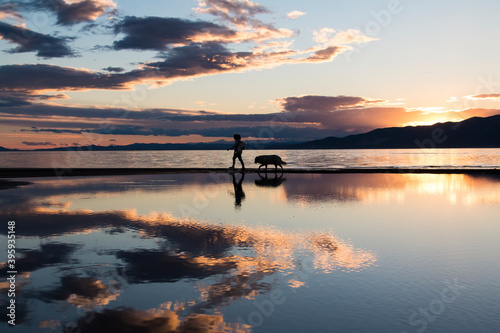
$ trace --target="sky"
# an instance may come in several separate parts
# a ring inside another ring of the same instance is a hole
[[[143,0],[0,0],[0,146],[13,149],[30,149],[142,143],[173,143],[229,141],[236,132],[246,140],[302,141],[362,133],[384,127],[424,125],[500,114],[499,22],[500,2],[496,0],[461,1],[453,0],[307,0]]]

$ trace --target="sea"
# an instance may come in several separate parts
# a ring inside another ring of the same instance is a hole
[[[304,169],[374,168],[500,168],[500,149],[362,149],[358,150],[247,150],[242,154],[247,167],[258,166],[253,163],[255,156],[275,154],[281,156],[289,168]],[[42,168],[143,168],[220,168],[230,167],[232,160],[232,152],[218,150],[184,151],[92,151],[74,149],[65,151],[52,151],[30,152],[24,151],[0,152],[0,167],[11,168],[25,167]]]
[[[497,333],[500,326],[500,262],[500,178],[497,169],[500,163],[500,149],[435,149],[431,150],[318,150],[244,151],[244,160],[250,165],[257,154],[279,154],[287,163],[286,167],[310,169],[335,168],[483,168],[485,173],[398,173],[247,173],[231,172],[55,177],[0,178],[0,277],[1,330],[24,333],[72,332],[87,333],[156,332],[295,333],[309,332],[468,333],[472,332]],[[217,168],[230,166],[232,153],[223,151],[65,152],[0,152],[0,167],[76,167],[105,168],[128,167]]]

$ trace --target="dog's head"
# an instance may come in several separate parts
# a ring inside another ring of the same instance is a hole
[[[255,157],[254,163],[262,163],[262,159],[261,156],[256,156],[258,157]]]

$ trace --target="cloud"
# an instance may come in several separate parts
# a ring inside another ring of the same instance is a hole
[[[67,95],[63,94],[46,95],[42,94],[36,94],[28,92],[22,91],[10,91],[5,92],[0,90],[0,108],[5,107],[20,106],[24,106],[31,105],[32,101],[39,100],[44,100],[65,99],[69,98]]]
[[[50,142],[31,142],[23,141],[22,143],[23,145],[32,146],[57,146],[57,144]]]
[[[84,0],[80,1],[76,0],[55,0],[49,1],[43,0],[33,1],[31,7],[34,9],[41,9],[50,11],[56,14],[57,18],[57,24],[64,25],[72,25],[84,22],[94,21],[105,14],[107,10],[116,8],[116,5],[113,0]]]
[[[377,103],[385,102],[385,100],[370,100],[362,97],[346,96],[330,96],[306,95],[305,96],[293,97],[288,97],[276,100],[284,111],[292,112],[309,111],[317,111],[324,112],[337,110],[341,108],[352,107],[356,107],[374,104]]]
[[[88,70],[44,64],[23,64],[21,65],[8,65],[0,66],[0,76],[2,79],[0,82],[0,91],[9,91],[24,90],[28,91],[67,90],[110,89],[125,89],[132,78],[119,74],[112,74],[96,72]]]
[[[98,89],[129,89],[136,84],[164,85],[178,80],[218,74],[239,72],[267,68],[272,68],[286,64],[314,63],[331,61],[346,48],[340,47],[328,47],[324,49],[315,49],[313,53],[303,56],[301,52],[287,50],[272,52],[252,51],[233,52],[223,45],[216,43],[193,43],[187,46],[176,47],[162,54],[165,60],[143,63],[141,68],[121,73],[108,73],[53,65],[41,64],[6,65],[0,67],[0,76],[5,79],[0,82],[0,89],[5,91],[22,89],[27,90],[40,91],[53,90],[62,91]]]
[[[141,77],[146,82],[156,81],[159,85],[180,79],[234,72],[239,72],[267,68],[272,68],[287,64],[330,62],[339,54],[349,48],[341,46],[331,46],[324,48],[315,48],[308,51],[300,52],[290,49],[278,51],[257,51],[253,52],[249,51],[233,52],[223,45],[216,43],[194,44],[175,48],[165,53],[163,61],[144,63],[142,69],[130,72],[136,77]]]
[[[109,66],[99,71],[43,64],[5,65],[0,67],[0,75],[9,80],[9,84],[0,81],[0,89],[6,92],[22,90],[32,94],[49,91],[76,91],[96,89],[112,90],[121,89],[129,89],[138,84],[148,84],[154,87],[162,86],[176,81],[204,76],[272,68],[286,64],[313,63],[331,62],[338,54],[350,49],[349,44],[374,40],[354,30],[336,32],[331,29],[316,37],[318,45],[305,50],[297,50],[292,47],[293,41],[288,39],[294,34],[289,29],[279,29],[256,18],[258,14],[270,13],[266,8],[247,0],[242,1],[230,0],[200,0],[195,10],[199,13],[212,14],[230,27],[201,20],[196,21],[177,18],[143,17],[128,16],[114,25],[115,32],[125,34],[122,38],[114,42],[110,48],[115,49],[155,50],[161,52],[156,56],[162,60],[138,63],[138,68],[126,72],[122,67]],[[4,24],[4,35],[9,35],[12,41],[21,45],[10,52],[38,51],[40,57],[59,57],[75,55],[67,45],[69,37],[59,38],[35,33],[25,29]],[[16,3],[26,9],[48,9],[62,14],[67,8],[65,19],[60,18],[60,24],[67,24],[94,18],[91,13],[99,14],[116,5],[111,1],[97,1],[63,2],[56,0],[51,8],[45,1],[25,2],[17,1]],[[244,41],[251,41],[256,44],[245,50],[242,45],[236,52],[227,45]],[[19,29],[17,35],[31,34],[33,38],[13,40],[11,32]],[[81,8],[80,17],[75,14],[76,8]]]
[[[475,116],[488,116],[498,114],[500,110],[488,109],[471,109],[459,111],[444,110],[430,113],[428,109],[410,109],[385,105],[385,100],[368,98],[357,96],[326,96],[306,95],[288,97],[276,100],[276,104],[282,108],[282,112],[262,114],[228,114],[220,112],[171,109],[146,109],[138,111],[116,108],[85,108],[40,104],[21,106],[6,106],[0,109],[0,121],[4,124],[22,127],[21,132],[50,133],[74,136],[88,133],[101,135],[148,136],[177,137],[195,135],[207,138],[231,137],[235,131],[246,137],[267,139],[303,141],[331,136],[345,136],[351,134],[363,133],[378,128],[427,123],[462,120]]]
[[[297,11],[299,10],[295,10],[293,11],[288,13],[287,16],[288,18],[293,19],[297,19],[302,16],[306,14],[305,12]]]
[[[37,57],[50,58],[70,57],[75,56],[75,54],[66,43],[73,38],[65,37],[55,37],[38,33],[22,27],[14,26],[0,21],[0,37],[5,40],[19,45],[19,46],[8,51],[10,53],[14,53],[37,52]]]
[[[270,24],[264,22],[256,18],[256,15],[261,14],[270,13],[270,11],[265,7],[248,0],[198,0],[198,6],[194,12],[212,15],[219,19],[228,23],[235,29],[241,33],[245,33],[252,37],[255,41],[260,40],[264,40],[280,38],[288,38],[293,35],[292,31],[285,29],[279,29]]]
[[[79,130],[51,128],[35,129],[21,129],[22,132],[48,133],[65,134],[79,134],[90,133],[104,135],[123,135],[146,136],[162,136],[175,137],[193,135],[199,135],[203,137],[213,138],[230,137],[236,132],[247,138],[253,138],[281,140],[295,140],[320,139],[332,135],[332,129],[320,129],[314,126],[308,127],[296,127],[283,125],[278,128],[271,130],[269,126],[238,126],[211,128],[188,128],[188,123],[183,129],[133,126],[115,126],[111,131],[98,128],[92,129],[83,129]]]
[[[248,0],[198,0],[198,7],[194,10],[198,13],[203,13],[212,15],[236,25],[260,25],[261,21],[254,19],[254,16],[258,14],[269,13],[270,11],[265,7]]]
[[[21,21],[25,18],[22,15],[17,12],[17,6],[13,3],[5,3],[0,5],[0,20],[5,20],[12,19],[17,21]]]
[[[115,25],[115,32],[126,34],[124,38],[113,43],[113,48],[116,50],[126,49],[149,50],[167,50],[169,46],[174,44],[187,45],[191,43],[219,41],[217,42],[225,42],[234,40],[237,36],[236,32],[226,27],[209,22],[203,21],[193,21],[177,18],[148,17],[140,18],[133,16],[127,16],[120,22]]]
[[[30,105],[29,98],[28,98],[23,94],[9,93],[7,94],[0,92],[0,108],[5,107],[19,106],[23,106]]]
[[[355,29],[349,29],[345,31],[337,31],[333,29],[329,28],[323,28],[318,31],[313,31],[314,39],[318,44],[316,47],[309,49],[309,51],[328,47],[342,45],[358,44],[365,43],[378,40],[377,38],[370,37],[364,34],[360,31]]]
[[[500,99],[500,94],[481,94],[479,95],[467,96],[468,99],[493,99],[495,100]]]
[[[110,72],[120,73],[125,71],[125,69],[121,67],[116,67],[110,66],[108,67],[102,69],[102,70]]]

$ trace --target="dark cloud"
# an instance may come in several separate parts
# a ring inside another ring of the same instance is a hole
[[[85,0],[75,3],[67,3],[64,1],[58,1],[59,6],[55,7],[55,6],[52,7],[55,11],[57,15],[59,24],[70,25],[83,22],[92,21],[100,16],[104,15],[107,9],[114,7],[112,2],[108,1],[96,0]]]
[[[234,53],[230,51],[222,45],[215,43],[200,44],[196,43],[188,46],[178,47],[166,53],[165,61],[147,63],[145,65],[148,70],[167,78],[184,77],[238,70],[248,67],[253,54],[249,52],[244,52]]]
[[[124,73],[106,73],[61,66],[42,64],[6,65],[0,67],[0,75],[3,79],[0,83],[0,90],[58,90],[114,89],[126,89],[135,84],[152,82],[161,84],[165,82],[180,78],[192,77],[237,71],[260,66],[260,62],[253,64],[257,59],[254,54],[247,52],[233,53],[220,44],[210,43],[206,44],[194,44],[187,46],[175,48],[165,54],[165,60],[143,64],[143,68]]]
[[[38,100],[45,100],[64,99],[68,98],[67,95],[63,94],[45,95],[47,94],[34,94],[29,92],[23,91],[0,91],[0,108],[9,107],[27,106],[32,104],[33,101]]]
[[[57,146],[57,144],[50,142],[33,142],[23,141],[22,143],[23,145],[32,146]]]
[[[227,39],[236,38],[236,32],[226,27],[209,22],[203,21],[193,21],[176,18],[148,17],[140,18],[133,16],[127,16],[124,20],[115,25],[115,33],[123,33],[127,36],[113,43],[113,48],[117,50],[126,49],[149,50],[166,50],[170,44],[189,44],[192,42],[217,41],[221,42]]]
[[[311,62],[322,62],[329,61],[333,60],[336,56],[344,50],[347,48],[335,46],[331,46],[323,49],[321,49],[316,52],[307,59]]]
[[[0,5],[0,19],[12,18],[18,20],[22,20],[23,16],[17,12],[17,7],[14,3],[10,2],[7,3],[1,4]]]
[[[62,90],[113,89],[129,89],[136,84],[148,84],[161,85],[179,79],[258,69],[263,68],[270,68],[286,64],[308,63],[326,61],[331,61],[341,48],[336,49],[333,53],[327,50],[325,55],[318,51],[304,58],[296,58],[300,52],[290,50],[275,52],[263,52],[255,50],[251,52],[233,52],[220,43],[209,42],[205,43],[195,43],[185,46],[176,47],[165,51],[162,55],[163,60],[141,64],[141,68],[127,72],[117,73],[100,72],[53,65],[40,64],[6,65],[0,67],[0,76],[7,79],[0,82],[0,90]]]
[[[116,6],[114,2],[110,0],[84,0],[77,2],[69,3],[63,0],[36,0],[32,1],[12,1],[22,8],[28,10],[45,10],[54,13],[57,17],[57,24],[64,25],[72,25],[84,22],[88,22],[96,20],[99,17],[105,14],[107,10],[112,9]]]
[[[11,107],[26,106],[31,104],[30,99],[32,98],[28,98],[25,94],[14,93],[16,92],[6,94],[0,91],[0,108],[7,107]]]
[[[500,94],[482,94],[478,95],[470,96],[470,98],[475,99],[500,99]]]
[[[375,106],[383,101],[354,96],[304,96],[284,98],[277,100],[284,112],[261,114],[227,114],[211,111],[199,111],[168,109],[149,109],[138,111],[116,108],[84,108],[38,104],[34,104],[20,107],[6,106],[1,109],[0,119],[3,123],[24,127],[28,124],[37,128],[20,129],[26,132],[68,134],[130,135],[141,136],[168,136],[175,137],[191,135],[199,135],[205,137],[231,137],[235,131],[246,137],[267,138],[283,140],[303,141],[331,136],[342,136],[367,132],[377,128],[390,127],[427,120],[429,116],[423,111],[409,111],[405,108],[388,106]],[[498,109],[470,109],[462,112],[450,112],[446,115],[450,120],[458,118],[466,119],[475,116],[488,116],[498,114]],[[12,101],[20,104],[23,100]]]
[[[14,26],[0,21],[0,37],[5,40],[19,45],[19,46],[6,52],[13,53],[36,52],[38,57],[49,58],[55,58],[75,56],[75,54],[66,43],[72,39],[64,36],[60,38],[38,33],[22,27]]]
[[[44,64],[25,64],[21,65],[8,65],[0,66],[0,77],[3,77],[0,81],[0,90],[8,91],[25,90],[37,91],[38,90],[70,90],[93,89],[123,89],[127,87],[127,83],[131,81],[131,77],[118,74],[101,73],[88,70]]]
[[[119,73],[124,72],[125,70],[124,68],[120,67],[114,67],[110,66],[102,69],[105,71]]]
[[[307,95],[306,96],[294,97],[288,97],[281,99],[277,99],[284,111],[292,112],[309,111],[314,111],[325,112],[337,110],[341,108],[371,104],[378,102],[382,102],[382,100],[372,101],[362,97],[348,96],[329,96]]]
[[[310,139],[320,139],[335,133],[330,129],[319,129],[315,127],[293,127],[284,125],[280,127],[272,128],[269,126],[236,126],[220,128],[184,129],[169,129],[132,126],[115,126],[112,130],[94,129],[83,129],[79,130],[51,128],[20,130],[24,132],[49,133],[64,134],[78,134],[89,133],[105,135],[125,135],[148,136],[165,136],[174,137],[192,135],[200,135],[204,137],[232,137],[235,131],[239,133],[244,137],[266,138],[279,140],[288,139],[297,139],[301,140]]]
[[[0,111],[4,114],[34,116],[42,117],[43,116],[53,117],[53,116],[85,118],[118,119],[145,120],[150,119],[157,121],[191,121],[195,120],[200,121],[221,120],[231,120],[240,115],[223,114],[215,112],[182,110],[178,109],[147,109],[139,111],[133,111],[121,108],[102,108],[80,107],[63,106],[40,104],[35,104],[22,108],[14,108],[16,107],[5,108]],[[240,121],[248,117],[248,121],[264,121],[272,119],[267,115],[241,115]],[[19,100],[31,98],[34,95],[29,95],[19,94],[18,98]],[[61,97],[61,95],[50,95],[53,97]],[[5,94],[6,96],[15,95],[13,94]],[[217,116],[217,118],[212,118],[212,116]]]

